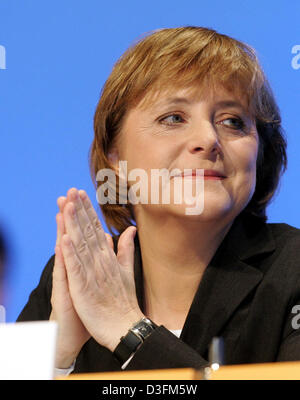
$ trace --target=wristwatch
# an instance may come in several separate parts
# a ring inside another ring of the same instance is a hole
[[[126,362],[133,353],[135,353],[138,348],[145,340],[158,326],[148,318],[144,317],[136,323],[131,327],[126,335],[121,338],[120,342],[114,351],[113,354],[122,365]]]

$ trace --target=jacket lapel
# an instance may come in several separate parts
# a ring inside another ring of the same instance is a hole
[[[262,272],[241,261],[233,255],[225,251],[215,256],[207,268],[200,283],[189,311],[181,336],[182,340],[189,344],[201,354],[206,350],[211,341],[213,336],[218,336],[223,327],[233,313],[246,296],[255,288],[262,278]]]
[[[189,344],[201,354],[205,352],[214,336],[218,336],[223,327],[243,300],[259,284],[263,277],[263,272],[258,268],[251,265],[251,261],[275,250],[275,244],[270,227],[255,217],[241,215],[237,218],[206,269],[191,306],[181,336],[182,340]]]
[[[263,277],[263,272],[251,264],[251,258],[261,256],[274,250],[275,244],[270,227],[256,217],[239,215],[235,220],[232,226],[207,267],[204,273],[192,303],[180,337],[184,341],[197,350],[200,354],[204,353],[210,343],[212,337],[217,336],[242,301],[259,283]],[[136,234],[135,241],[135,263],[134,268],[136,289],[139,306],[143,310],[144,301],[143,296],[143,277],[140,245]]]

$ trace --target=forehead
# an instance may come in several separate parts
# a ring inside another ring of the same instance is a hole
[[[208,85],[187,87],[179,88],[169,87],[165,89],[153,91],[148,93],[137,103],[135,108],[147,111],[148,110],[158,109],[163,106],[184,104],[191,105],[197,102],[205,101],[213,105],[217,105],[227,107],[234,107],[239,108],[246,113],[249,113],[246,96],[243,96],[240,90],[230,91],[220,84],[221,85]]]

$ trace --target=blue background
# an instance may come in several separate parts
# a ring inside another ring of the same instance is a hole
[[[32,289],[37,285],[41,272],[49,257],[53,254],[56,237],[55,216],[57,212],[56,199],[72,186],[85,189],[97,208],[96,199],[88,168],[88,152],[93,136],[93,116],[101,88],[118,58],[134,40],[149,31],[160,28],[193,25],[209,27],[248,43],[256,49],[262,65],[269,79],[282,113],[283,123],[288,139],[288,170],[282,180],[279,193],[268,210],[269,222],[285,222],[300,228],[299,198],[300,144],[300,68],[292,69],[292,47],[300,44],[300,0],[278,1],[199,1],[183,0],[121,1],[107,2],[92,0],[79,1],[71,0],[0,0],[0,44],[6,48],[6,69],[0,70],[0,127],[1,137],[0,160],[1,185],[0,208],[0,223],[9,242],[10,255],[4,304],[7,310],[7,321],[14,321],[24,305]]]

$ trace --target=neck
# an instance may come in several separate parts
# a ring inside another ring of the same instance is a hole
[[[222,226],[219,221],[192,222],[187,220],[170,217],[164,220],[143,214],[143,218],[137,218],[138,233],[142,257],[144,281],[144,314],[158,324],[162,324],[169,329],[182,329],[188,312],[204,272],[206,268],[233,223],[223,222]]]

